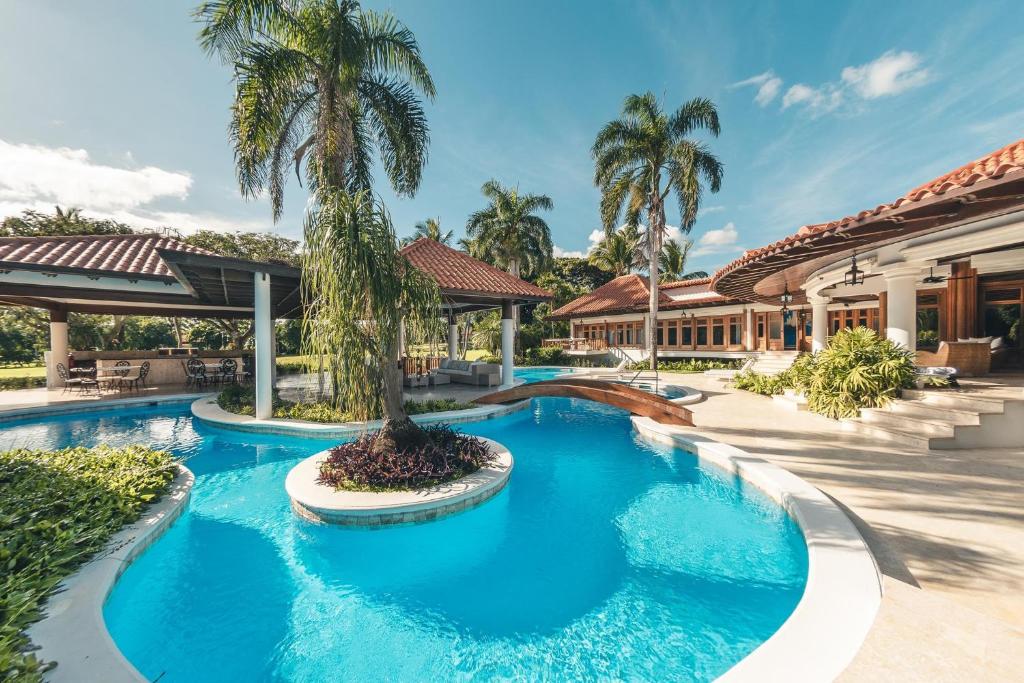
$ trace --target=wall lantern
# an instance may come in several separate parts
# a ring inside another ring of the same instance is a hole
[[[853,253],[851,267],[844,275],[844,284],[846,285],[853,286],[863,284],[864,280],[864,271],[857,267],[856,253]]]

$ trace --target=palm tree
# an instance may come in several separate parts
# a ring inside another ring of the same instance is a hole
[[[402,240],[402,244],[410,244],[420,238],[425,238],[433,240],[446,245],[450,245],[453,237],[453,231],[442,232],[441,226],[439,218],[429,218],[424,221],[420,222],[415,225],[415,230],[413,235]]]
[[[389,215],[371,195],[373,156],[378,156],[395,192],[411,197],[419,187],[430,137],[419,94],[433,98],[434,86],[413,34],[392,15],[362,9],[357,0],[209,0],[195,11],[203,25],[199,37],[202,47],[233,66],[236,89],[230,129],[240,187],[246,198],[269,192],[275,221],[281,216],[286,172],[293,165],[300,182],[304,175],[313,197],[304,225],[303,294],[308,313],[303,323],[304,349],[315,357],[330,356],[335,404],[356,415],[383,413],[384,419],[375,447],[384,450],[422,440],[423,433],[408,418],[402,404],[401,377],[396,364],[400,320],[414,323],[437,316],[437,284],[417,272],[399,252]]]
[[[537,273],[545,269],[552,259],[553,250],[550,229],[546,222],[534,213],[539,210],[553,210],[553,201],[547,195],[520,194],[517,188],[504,187],[495,180],[488,180],[482,187],[482,193],[490,202],[488,207],[472,214],[467,223],[467,235],[472,244],[473,254],[482,257],[517,277],[526,271]]]
[[[628,226],[604,237],[594,248],[589,257],[589,261],[601,269],[613,272],[618,277],[632,272],[634,268],[640,266],[642,261],[639,249],[639,236],[635,228]]]
[[[372,159],[376,151],[397,194],[411,197],[418,188],[426,160],[429,137],[427,122],[417,91],[432,99],[436,91],[413,34],[392,15],[362,9],[356,0],[212,0],[201,4],[194,14],[204,23],[199,36],[202,47],[234,66],[236,87],[230,132],[235,151],[238,178],[243,195],[251,199],[269,190],[275,222],[281,216],[286,172],[292,164],[301,182],[303,161],[308,184],[314,192],[321,187],[354,191],[372,189]]]
[[[659,259],[660,274],[660,282],[664,283],[697,279],[707,277],[707,273],[703,271],[686,272],[686,264],[689,252],[693,245],[693,241],[684,238],[681,243],[672,239],[665,240]]]
[[[535,213],[540,210],[553,210],[553,201],[546,195],[520,194],[517,188],[507,188],[493,179],[483,183],[482,193],[490,202],[489,206],[472,214],[467,223],[469,254],[487,261],[519,278],[525,270],[536,274],[547,268],[553,257],[553,246],[549,225]],[[519,311],[516,305],[513,312],[516,343],[518,347]]]
[[[612,232],[625,208],[626,224],[638,225],[646,212],[647,228],[643,235],[649,264],[650,290],[647,341],[651,369],[657,369],[657,349],[656,345],[659,257],[665,234],[665,201],[671,193],[676,195],[681,215],[681,229],[688,233],[696,219],[704,184],[713,192],[719,191],[724,167],[705,145],[687,137],[696,131],[705,130],[717,138],[720,130],[717,108],[710,100],[699,98],[688,101],[670,115],[665,113],[652,92],[641,95],[630,95],[624,100],[621,117],[605,125],[597,135],[592,151],[595,162],[595,183],[602,193],[601,214],[606,232]]]

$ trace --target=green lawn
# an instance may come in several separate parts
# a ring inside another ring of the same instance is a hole
[[[46,373],[45,367],[41,365],[35,366],[26,366],[20,367],[16,366],[6,367],[0,367],[0,379],[15,377],[45,377]]]

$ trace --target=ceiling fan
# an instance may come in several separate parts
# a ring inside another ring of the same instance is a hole
[[[944,276],[938,276],[934,275],[934,268],[930,266],[929,271],[929,276],[924,277],[921,283],[928,284],[938,284],[944,282],[947,278]]]

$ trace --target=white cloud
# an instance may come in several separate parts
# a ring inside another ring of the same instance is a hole
[[[865,99],[873,99],[884,96],[895,95],[924,84],[930,79],[928,69],[920,68],[921,60],[920,55],[907,51],[897,52],[892,49],[873,61],[857,67],[849,66],[843,69],[841,76],[843,82]]]
[[[585,252],[578,250],[566,250],[556,245],[553,248],[553,253],[554,257],[570,257],[581,258],[585,256]]]
[[[697,242],[697,246],[690,254],[695,257],[706,255],[732,252],[740,249],[736,244],[739,238],[738,232],[733,222],[728,222],[721,229],[709,230],[700,236]]]
[[[816,89],[805,84],[799,83],[790,87],[782,98],[782,109],[786,109],[793,105],[802,104],[814,113],[825,113],[833,110],[841,104],[843,96],[842,91],[828,84]]]
[[[782,79],[776,76],[771,69],[765,72],[752,77],[732,84],[729,88],[736,88],[750,86],[757,86],[758,89],[754,99],[755,103],[762,107],[766,106],[773,101],[780,91],[783,83]]]
[[[96,218],[111,218],[142,229],[170,226],[186,232],[202,228],[218,230],[266,230],[270,221],[234,220],[213,214],[162,210],[150,206],[156,200],[186,200],[194,180],[188,173],[171,171],[152,166],[136,168],[130,151],[121,156],[126,167],[118,167],[94,162],[85,149],[12,143],[0,139],[0,217],[19,214],[28,209],[52,213],[54,205],[81,208],[84,214]]]
[[[714,205],[701,208],[697,214],[697,218],[701,218],[707,215],[714,213],[725,211],[726,206],[722,205]]]

